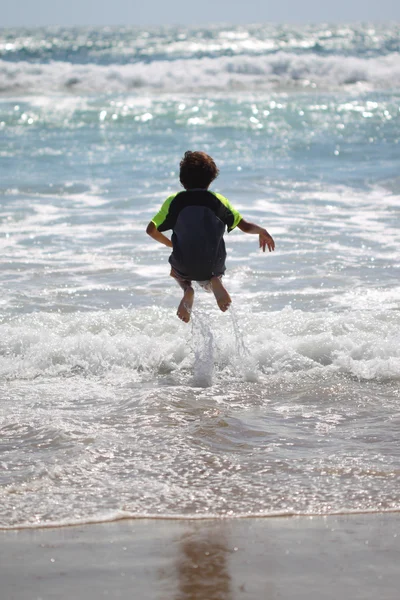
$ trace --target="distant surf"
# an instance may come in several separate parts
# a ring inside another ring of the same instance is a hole
[[[7,94],[29,93],[97,93],[106,91],[110,93],[146,90],[156,92],[188,92],[211,91],[309,89],[330,90],[362,84],[367,90],[394,89],[400,85],[399,25],[384,25],[319,26],[298,28],[263,26],[182,30],[178,28],[160,28],[149,31],[131,28],[55,30],[51,28],[39,30],[0,30],[0,93]]]

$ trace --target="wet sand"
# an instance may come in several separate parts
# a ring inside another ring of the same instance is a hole
[[[271,600],[338,600],[398,600],[400,585],[400,514],[395,513],[342,516],[188,521],[182,520],[127,520],[111,523],[60,528],[0,531],[0,595],[2,600],[31,600],[119,598],[139,600],[234,600],[238,599]]]

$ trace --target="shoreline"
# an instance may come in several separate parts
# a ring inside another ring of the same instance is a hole
[[[188,516],[183,514],[172,515],[142,514],[123,514],[101,518],[96,518],[73,522],[66,522],[42,523],[38,524],[32,523],[27,523],[19,525],[5,526],[0,526],[0,532],[14,531],[58,529],[64,529],[72,527],[84,527],[94,525],[108,524],[117,523],[123,521],[168,521],[197,522],[215,522],[258,519],[263,520],[275,519],[314,518],[349,517],[363,515],[377,515],[396,514],[400,513],[400,506],[399,508],[347,510],[326,513],[309,513],[283,512],[260,514],[214,515],[206,514],[192,515]]]

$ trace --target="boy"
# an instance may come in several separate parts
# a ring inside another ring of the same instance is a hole
[[[246,233],[259,235],[259,245],[264,251],[267,245],[270,252],[276,247],[274,241],[266,230],[245,220],[232,206],[224,196],[207,190],[218,175],[219,171],[213,159],[205,153],[187,151],[180,164],[180,181],[185,190],[169,196],[147,227],[146,232],[157,241],[174,249],[169,259],[171,266],[171,276],[175,278],[183,290],[183,297],[178,308],[177,315],[183,322],[189,322],[194,298],[192,280],[196,281],[207,291],[213,292],[220,310],[225,312],[231,304],[231,299],[221,280],[225,270],[226,251],[223,237],[226,225],[230,233],[237,225],[240,230]],[[171,240],[161,233],[170,229],[173,231]]]

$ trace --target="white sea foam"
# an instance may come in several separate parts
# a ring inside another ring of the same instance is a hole
[[[126,309],[105,312],[79,313],[69,315],[45,314],[27,315],[1,324],[0,359],[0,375],[7,379],[34,379],[40,377],[63,377],[81,373],[93,377],[103,376],[145,381],[168,374],[178,378],[194,379],[196,385],[211,385],[215,368],[215,376],[246,380],[263,376],[292,379],[292,373],[303,373],[315,379],[336,374],[349,375],[368,380],[396,380],[400,378],[400,317],[398,311],[358,310],[339,313],[311,313],[287,308],[278,312],[249,314],[240,321],[248,334],[238,341],[238,332],[228,319],[203,312],[194,316],[194,339],[189,329],[176,321],[171,310],[146,308],[131,311]],[[246,344],[247,357],[243,355],[241,344]]]
[[[53,62],[40,64],[0,61],[0,93],[43,93],[68,91],[72,93],[127,92],[143,88],[167,92],[215,89],[226,91],[240,89],[270,89],[295,86],[305,87],[316,86],[323,89],[332,89],[346,85],[361,83],[370,89],[395,88],[400,85],[400,55],[396,53],[374,58],[363,58],[348,56],[299,55],[282,51],[262,56],[234,56],[230,57],[178,59],[174,61],[159,61],[121,65],[74,64],[66,62]]]

